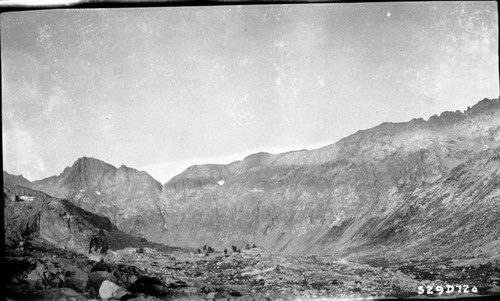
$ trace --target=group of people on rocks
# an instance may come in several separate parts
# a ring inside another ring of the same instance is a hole
[[[197,249],[198,253],[201,254],[203,250],[203,254],[204,252],[206,257],[207,256],[211,253],[215,253],[215,249],[209,246],[205,245],[204,245],[202,249]],[[231,248],[233,253],[241,252],[241,249],[236,246],[232,245]],[[248,250],[253,248],[257,248],[257,246],[255,244],[255,242],[251,247],[248,243],[245,245],[245,249]],[[228,250],[226,249],[223,250],[225,256],[229,256],[228,254]]]
[[[207,255],[211,253],[215,252],[215,251],[212,247],[205,245],[204,245],[202,249],[205,254]],[[198,253],[201,253],[201,251],[202,250],[198,249]]]

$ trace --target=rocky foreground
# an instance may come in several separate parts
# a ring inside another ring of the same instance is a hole
[[[78,300],[101,299],[141,300],[299,300],[310,299],[329,300],[333,298],[431,298],[435,296],[454,298],[500,295],[500,267],[493,263],[479,260],[459,261],[444,261],[432,263],[411,262],[395,265],[375,266],[328,258],[292,256],[271,253],[261,248],[255,248],[227,254],[221,253],[200,254],[183,251],[164,252],[151,248],[128,248],[117,251],[108,250],[106,254],[94,254],[83,255],[35,241],[23,243],[14,250],[6,250],[6,269],[5,278],[7,298],[11,300]],[[468,285],[469,293],[459,292],[457,286],[453,292],[440,294],[434,289],[434,295],[419,294],[418,286],[444,286]],[[474,287],[478,291],[472,293]]]

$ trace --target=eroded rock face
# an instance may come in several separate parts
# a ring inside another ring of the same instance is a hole
[[[4,184],[4,198],[13,199],[18,201],[4,203],[5,237],[6,246],[11,248],[22,247],[23,242],[35,240],[41,240],[57,247],[74,251],[81,254],[98,253],[105,253],[109,248],[116,250],[128,247],[136,247],[155,246],[160,249],[169,247],[151,243],[144,239],[131,236],[120,231],[105,217],[94,214],[76,206],[72,202],[55,198],[39,191],[16,185]]]
[[[498,229],[485,223],[493,220],[499,215],[495,205],[498,196],[493,187],[498,183],[497,175],[499,167],[494,158],[500,144],[500,100],[485,99],[465,112],[445,112],[428,120],[418,119],[403,123],[385,123],[371,129],[360,131],[333,144],[316,150],[304,150],[274,155],[262,153],[225,165],[206,165],[191,167],[164,185],[161,206],[167,230],[164,243],[197,247],[207,244],[223,249],[235,245],[241,246],[253,242],[273,250],[293,254],[357,254],[368,257],[377,248],[392,247],[395,242],[407,250],[394,255],[403,257],[442,251],[452,256],[471,251],[493,238]],[[427,219],[423,217],[425,209],[419,207],[417,214],[422,220],[407,222],[402,216],[411,216],[417,207],[412,207],[417,200],[423,200],[424,196],[431,197],[434,203],[425,205],[435,214]],[[444,239],[450,244],[432,242],[433,234],[443,231],[448,228]],[[459,241],[458,233],[479,238],[473,240]],[[419,236],[416,231],[425,219],[425,231]],[[412,252],[413,241],[420,241],[417,252]],[[446,210],[447,206],[457,208],[454,203],[464,210]],[[472,178],[485,185],[480,187],[473,184]],[[473,209],[478,201],[482,204],[478,210]],[[456,178],[455,183],[447,181],[449,177]],[[366,247],[370,252],[362,255]],[[473,193],[479,189],[481,196]],[[488,160],[480,161],[481,155]]]
[[[7,186],[4,187],[4,195],[16,195],[18,199],[29,198],[29,201],[22,201],[6,204],[4,208],[6,235],[6,241],[10,243],[15,243],[24,240],[39,238],[44,240],[56,246],[76,251],[82,253],[89,253],[92,243],[97,240],[106,241],[103,231],[111,231],[117,229],[107,219],[84,211],[74,205],[68,201],[60,200],[30,189],[17,186]],[[106,252],[107,246],[104,244],[100,244],[100,251]]]

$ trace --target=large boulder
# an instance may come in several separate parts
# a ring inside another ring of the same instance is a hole
[[[106,280],[104,281],[103,281],[99,289],[99,296],[103,299],[121,299],[126,296],[131,294],[130,292],[123,288],[110,281]]]
[[[72,288],[73,288],[78,291],[82,292],[86,290],[88,286],[89,280],[88,274],[82,270],[78,268],[74,268],[70,271],[69,276],[69,280]]]

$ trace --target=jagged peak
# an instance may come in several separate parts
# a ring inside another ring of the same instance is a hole
[[[109,171],[116,171],[116,167],[110,164],[98,159],[89,157],[81,157],[74,162],[71,167],[66,167],[60,175],[64,177],[69,174],[80,173],[101,173]]]
[[[77,159],[73,165],[78,163],[79,164],[97,164],[108,165],[112,166],[112,165],[108,163],[98,159],[92,157],[88,157],[84,156],[82,157]]]
[[[439,115],[435,114],[430,117],[426,121],[422,118],[414,118],[407,122],[384,122],[374,127],[368,129],[360,130],[353,134],[344,138],[340,139],[340,141],[349,141],[354,137],[365,134],[369,135],[375,132],[384,132],[394,130],[405,130],[409,127],[415,126],[419,127],[424,126],[429,126],[433,127],[438,126],[446,126],[458,122],[471,116],[485,112],[495,108],[500,108],[500,99],[491,99],[485,98],[463,112],[459,110],[453,111],[442,111]]]
[[[50,182],[50,185],[57,185],[62,186],[67,185],[73,189],[79,189],[85,187],[100,187],[101,184],[106,185],[120,179],[121,183],[125,179],[136,182],[139,181],[150,183],[157,189],[161,189],[161,183],[155,179],[145,171],[141,171],[122,165],[118,168],[104,161],[94,158],[85,156],[77,159],[71,166],[67,166],[58,176],[53,176],[33,182],[38,185],[44,185]],[[124,174],[126,178],[123,178]]]
[[[500,99],[492,99],[484,98],[484,99],[480,101],[471,107],[468,107],[466,111],[464,113],[468,115],[471,115],[481,113],[489,110],[496,107],[500,107]]]
[[[429,118],[427,122],[431,125],[441,125],[448,124],[460,121],[468,117],[463,113],[461,111],[457,110],[458,111],[446,111],[442,112],[438,117],[438,115],[434,115]]]
[[[123,164],[117,169],[120,171],[125,171],[134,170],[135,172],[135,169],[129,167]]]

